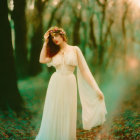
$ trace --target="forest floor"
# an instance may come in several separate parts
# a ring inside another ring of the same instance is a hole
[[[118,110],[114,117],[112,119],[111,124],[109,128],[108,128],[105,126],[109,124],[106,124],[94,128],[89,131],[87,131],[80,129],[77,130],[77,136],[78,140],[140,140],[140,82],[139,84],[137,83],[138,84],[133,84],[129,86],[126,92],[125,96],[118,107]]]
[[[41,115],[39,117],[37,114],[41,114],[42,110],[43,106],[39,106],[39,105],[43,105],[42,102],[44,102],[44,97],[46,93],[46,87],[49,76],[45,77],[43,75],[33,78],[29,78],[28,80],[19,82],[19,86],[20,92],[26,102],[27,108],[33,113],[31,114],[28,112],[23,112],[23,115],[17,118],[15,114],[10,108],[8,113],[6,111],[4,115],[1,111],[0,114],[0,140],[34,140],[38,132],[40,122],[37,120],[41,120]],[[77,140],[139,140],[140,138],[140,102],[139,103],[140,95],[140,85],[139,81],[136,82],[131,84],[126,92],[125,97],[121,102],[121,103],[118,107],[118,109],[117,113],[113,118],[110,125],[109,124],[109,128],[106,127],[106,123],[101,126],[94,127],[93,129],[89,130],[77,129]],[[40,108],[40,110],[36,109]]]

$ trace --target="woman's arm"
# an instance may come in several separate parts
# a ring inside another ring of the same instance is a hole
[[[89,68],[85,58],[81,50],[78,46],[74,46],[76,47],[77,61],[78,61],[77,70],[77,76],[78,90],[80,98],[82,109],[82,119],[83,127],[85,130],[89,130],[93,127],[95,127],[103,124],[105,120],[106,120],[105,115],[107,112],[106,106],[105,105],[104,96],[102,92],[99,88],[99,87],[94,78],[94,77],[91,72]]]
[[[42,48],[40,55],[39,62],[42,63],[47,63],[51,61],[51,58],[46,57],[46,50],[47,52],[46,45],[46,41],[45,41]]]
[[[81,49],[80,48],[76,46],[76,50],[78,62],[78,66],[81,73],[84,78],[87,82],[96,92],[99,96],[100,99],[100,97],[103,98],[103,94],[94,78],[91,72],[85,59],[83,54],[82,53]]]
[[[97,89],[95,87],[90,75],[89,76],[88,71],[85,71],[88,69],[84,68],[87,66],[84,65],[84,61],[85,61],[83,57],[84,57],[80,48],[78,47],[76,47],[77,57],[78,61],[78,65],[81,72],[83,76],[90,86],[94,88],[96,91]]]
[[[49,33],[48,31],[47,33],[45,33],[44,37],[45,41],[42,48],[40,55],[39,62],[42,63],[47,63],[51,61],[51,58],[47,57],[46,56],[47,51],[46,53],[47,50],[46,45],[47,47]]]

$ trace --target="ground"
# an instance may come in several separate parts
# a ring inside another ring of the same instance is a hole
[[[44,102],[44,97],[46,93],[47,86],[47,82],[50,76],[51,75],[46,75],[45,77],[43,73],[38,76],[33,78],[30,78],[23,81],[19,81],[18,87],[19,85],[20,92],[24,99],[25,99],[27,108],[31,111],[31,113],[27,111],[28,112],[23,112],[22,116],[18,118],[16,117],[15,113],[11,110],[9,108],[9,112],[5,112],[5,116],[1,111],[0,114],[0,140],[6,140],[4,139],[13,140],[34,140],[35,136],[36,136],[39,129],[40,119],[41,121],[41,115],[37,115],[42,113],[43,106],[42,102]],[[139,140],[140,138],[140,109],[139,111],[140,103],[139,101],[140,97],[140,82],[138,81],[131,83],[131,84],[125,94],[125,98],[122,100],[120,105],[118,105],[117,112],[113,118],[111,124],[106,130],[107,122],[104,125],[95,127],[89,131],[81,129],[77,129],[77,140],[131,140]],[[40,110],[37,109],[40,104]]]

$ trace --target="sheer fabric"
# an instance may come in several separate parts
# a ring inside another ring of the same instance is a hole
[[[100,125],[104,123],[106,119],[105,118],[105,114],[107,114],[106,105],[105,107],[105,102],[104,100],[100,101],[97,96],[97,93],[95,93],[99,91],[102,93],[90,70],[86,61],[82,53],[82,52],[79,47],[76,47],[78,63],[77,69],[77,73],[78,87],[80,98],[82,106],[82,117],[83,127],[85,130],[89,130],[93,127]]]

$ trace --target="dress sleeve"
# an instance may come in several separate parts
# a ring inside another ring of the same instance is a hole
[[[48,66],[49,67],[53,66],[52,65],[52,61],[45,64]]]
[[[104,99],[103,100],[99,100],[97,95],[97,91],[101,91],[92,74],[85,59],[83,54],[82,53],[81,49],[77,46],[76,47],[77,59],[78,63],[77,68],[77,78],[79,94],[81,102],[82,108],[82,117],[83,129],[88,130],[89,130],[93,127],[95,127],[102,124],[106,121],[105,114],[107,114],[107,112]]]
[[[51,60],[51,61],[46,63],[47,66],[50,67],[53,65],[53,60]]]

